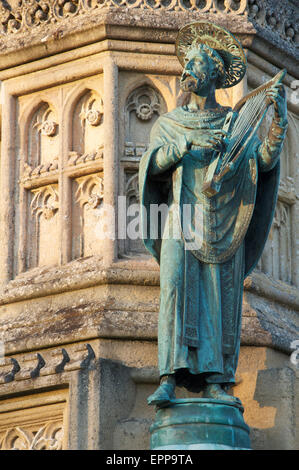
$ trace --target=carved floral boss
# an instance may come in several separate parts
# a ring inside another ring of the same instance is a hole
[[[37,120],[33,127],[35,127],[39,130],[42,135],[50,137],[56,135],[58,128],[58,124],[54,121],[48,118],[52,114],[52,109],[49,107],[45,112],[41,118]]]

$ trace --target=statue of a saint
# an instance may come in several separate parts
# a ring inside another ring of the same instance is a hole
[[[191,93],[190,102],[160,117],[152,129],[149,148],[142,158],[140,166],[140,186],[141,202],[146,209],[147,232],[144,236],[145,246],[160,264],[160,308],[158,330],[158,348],[161,382],[159,387],[148,399],[148,404],[165,405],[175,398],[175,385],[182,386],[193,392],[203,392],[204,397],[234,402],[239,400],[226,392],[234,384],[240,344],[243,281],[255,266],[261,254],[269,232],[276,203],[279,178],[279,159],[287,127],[287,109],[284,89],[280,82],[275,82],[249,104],[238,125],[241,130],[239,140],[226,123],[229,114],[231,123],[236,123],[240,113],[227,107],[220,107],[215,98],[215,89],[233,86],[242,79],[246,71],[246,59],[241,45],[230,32],[214,24],[202,22],[185,26],[179,33],[177,43],[177,55],[184,68],[181,78],[181,88]],[[267,137],[261,142],[253,129],[258,107],[257,101],[274,104],[274,116]],[[150,204],[167,204],[169,209],[164,229],[168,232],[151,239]],[[207,175],[212,164],[216,174],[225,156],[228,163],[214,191],[206,191]],[[191,207],[191,215],[187,223],[191,244],[183,227],[183,206]],[[198,228],[196,208],[200,207],[202,224]]]

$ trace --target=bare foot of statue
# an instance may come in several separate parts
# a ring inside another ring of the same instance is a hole
[[[176,383],[174,378],[170,376],[169,376],[163,380],[158,388],[153,394],[148,397],[147,401],[149,405],[166,405],[176,398],[175,395],[175,387]]]
[[[207,384],[204,389],[203,393],[203,397],[205,398],[209,398],[216,399],[233,403],[237,404],[235,403],[241,404],[241,401],[236,397],[232,396],[225,392],[225,391],[220,384]]]

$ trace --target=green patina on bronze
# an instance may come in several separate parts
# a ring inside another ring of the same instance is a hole
[[[231,148],[233,134],[229,128],[228,134],[223,133],[227,116],[231,117],[232,125],[238,121],[239,109],[223,108],[215,101],[215,90],[221,83],[231,87],[242,78],[246,69],[245,57],[241,46],[227,30],[221,37],[221,28],[215,25],[198,23],[196,27],[185,27],[179,35],[176,47],[184,67],[181,82],[182,89],[191,93],[190,102],[160,117],[152,129],[149,148],[140,162],[140,199],[146,210],[147,231],[144,235],[145,246],[160,264],[160,279],[161,291],[158,333],[159,365],[160,375],[165,379],[155,393],[148,400],[150,404],[164,405],[173,401],[175,384],[194,392],[204,392],[205,397],[235,403],[239,400],[227,394],[227,387],[234,384],[240,344],[243,281],[255,266],[263,250],[273,218],[279,182],[279,158],[287,126],[285,93],[280,83],[283,76],[264,87],[264,100],[274,105],[275,113],[268,136],[261,142],[256,132],[242,135],[237,156],[216,178],[227,148]],[[166,224],[168,236],[163,238],[162,226],[157,239],[151,238],[150,205],[166,203],[169,208]],[[193,245],[188,244],[182,218],[184,205],[201,206],[202,225],[199,232],[196,222],[197,213],[192,211],[187,234],[192,236]],[[216,189],[206,191],[208,170],[214,162]],[[195,38],[202,33],[201,40]]]
[[[179,399],[174,401],[171,405],[165,408],[159,408],[156,414],[156,418],[154,423],[151,427],[151,441],[150,446],[152,450],[177,449],[186,450],[199,449],[209,449],[228,450],[232,449],[248,450],[251,448],[249,435],[249,428],[244,421],[243,416],[243,408],[239,405],[229,404],[224,401],[208,399]]]

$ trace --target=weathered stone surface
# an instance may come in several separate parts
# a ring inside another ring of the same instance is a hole
[[[129,26],[157,29],[163,27],[169,30],[177,29],[188,22],[201,18],[223,24],[234,32],[240,30],[243,34],[246,27],[253,32],[257,32],[271,42],[282,45],[292,51],[297,40],[297,30],[296,17],[299,11],[293,3],[284,0],[278,5],[269,0],[262,2],[258,0],[233,2],[228,1],[218,6],[218,2],[211,0],[203,4],[191,5],[187,2],[173,1],[170,5],[164,6],[160,0],[155,0],[152,5],[146,1],[134,3],[130,2],[129,7],[124,3],[121,5],[110,0],[94,5],[89,5],[85,2],[68,2],[69,8],[64,6],[58,7],[56,2],[50,0],[42,5],[16,5],[11,2],[6,2],[1,8],[1,15],[2,23],[1,34],[10,36],[10,45],[3,38],[2,43],[3,49],[24,48],[28,42],[28,32],[33,33],[33,43],[39,39],[43,42],[63,39],[65,35],[70,34],[74,35],[74,31],[94,28],[97,24],[122,24]],[[157,15],[155,9],[163,10],[163,15]]]
[[[53,437],[49,422],[63,424],[65,440],[62,446],[75,449],[143,449],[149,447],[149,426],[153,419],[153,411],[146,406],[146,398],[158,383],[156,338],[159,303],[159,266],[145,256],[141,244],[126,239],[102,241],[93,229],[99,221],[98,213],[102,200],[116,205],[117,195],[124,195],[133,203],[138,203],[136,180],[140,156],[148,144],[148,134],[158,114],[173,109],[180,101],[178,78],[182,69],[174,54],[174,44],[178,28],[193,19],[214,21],[231,29],[248,49],[248,78],[235,88],[218,94],[221,104],[234,104],[250,89],[260,85],[284,67],[288,70],[285,80],[289,110],[289,130],[283,158],[279,204],[267,246],[257,270],[246,280],[243,309],[242,344],[235,394],[241,398],[247,414],[245,419],[252,429],[253,448],[295,448],[298,440],[298,384],[296,366],[289,361],[298,335],[299,240],[298,167],[298,104],[296,86],[298,67],[294,46],[297,36],[294,11],[299,9],[293,2],[225,2],[225,11],[218,10],[221,3],[209,0],[207,11],[151,9],[142,1],[142,7],[130,8],[104,3],[105,7],[89,11],[60,12],[53,22],[53,10],[42,11],[36,1],[33,15],[19,26],[1,10],[0,54],[1,106],[2,125],[1,154],[0,341],[4,341],[5,359],[0,358],[0,410],[8,421],[0,423],[0,445],[8,447],[16,437],[16,426],[28,429],[27,446],[33,445],[32,433],[40,431],[40,438]],[[137,100],[142,98],[152,110],[149,119],[141,120]],[[30,422],[38,408],[45,411],[36,427]],[[56,394],[57,389],[63,389],[63,397]],[[110,407],[115,410],[109,422]],[[24,431],[18,442],[25,442]]]
[[[243,347],[241,353],[237,371],[238,380],[233,392],[243,401],[247,403],[244,415],[244,419],[251,429],[250,437],[253,449],[293,449],[297,446],[296,441],[298,434],[298,406],[297,402],[298,388],[298,371],[292,367],[289,357],[267,348],[259,348]]]

